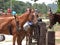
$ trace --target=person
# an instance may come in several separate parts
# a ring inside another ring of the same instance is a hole
[[[12,14],[15,18],[16,20],[16,11],[12,11]]]
[[[7,13],[11,13],[12,11],[9,7],[7,10]]]
[[[8,8],[7,11],[7,15],[11,15],[12,10],[10,9],[12,8]]]
[[[37,10],[39,9],[35,9],[35,13],[38,18],[39,11]]]
[[[47,13],[48,15],[52,14],[52,11],[50,7]]]
[[[7,13],[11,13],[12,11],[9,7],[7,10]]]
[[[3,9],[0,9],[0,15],[4,14],[3,13]]]
[[[35,9],[35,12],[38,22],[42,22],[42,18],[38,16],[39,12],[38,9]]]

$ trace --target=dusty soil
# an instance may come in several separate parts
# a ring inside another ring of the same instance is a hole
[[[60,31],[56,31],[55,34],[55,40],[56,38],[55,43],[56,45],[60,45]]]

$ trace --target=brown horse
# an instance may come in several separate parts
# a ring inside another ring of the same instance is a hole
[[[17,37],[18,41],[17,39],[18,43],[17,41],[18,45],[21,45],[21,43],[24,38],[24,37],[28,35],[29,37],[31,31],[32,32],[30,29],[32,28],[28,28],[27,32],[23,27],[23,26],[20,27],[22,27],[22,31],[21,29],[19,33],[16,34],[18,34]],[[34,18],[32,9],[31,12],[29,16],[29,19],[27,16],[28,20],[26,21],[32,21]],[[22,24],[20,22],[20,26],[21,25],[23,24],[24,26],[23,21]],[[23,34],[22,35],[22,33],[23,33]],[[20,36],[20,34],[21,34],[21,35]]]
[[[32,41],[33,31],[35,34],[35,30],[38,31],[38,28],[35,27],[39,27],[37,25],[38,20],[36,19],[38,18],[36,14],[34,9],[32,9],[31,15],[33,15],[29,17],[29,21],[27,22],[25,26],[26,34],[26,42],[27,40],[26,45],[31,45]],[[30,23],[30,24],[29,25],[29,23]],[[37,34],[37,33],[36,32],[36,34]],[[36,36],[37,38],[37,35]]]
[[[56,24],[57,21],[60,25],[60,13],[55,13],[53,14],[50,10],[49,15],[50,23],[49,28],[51,29],[52,28],[54,24]]]
[[[2,18],[4,18],[5,20],[1,20],[1,24],[0,25],[2,25],[2,27],[0,31],[0,34],[8,34],[9,35],[12,34],[13,35],[13,43],[15,43],[14,40],[16,39],[14,38],[16,34],[16,22],[15,22],[15,18],[12,21],[8,21],[6,24],[5,22],[8,20],[9,17],[3,17],[2,15],[0,18],[2,17]],[[3,25],[5,23],[5,25]],[[9,27],[12,26],[12,27]],[[9,28],[11,28],[9,29]],[[11,17],[12,18],[12,17]],[[5,22],[4,21],[5,21]],[[3,23],[3,24],[2,24]],[[14,23],[14,24],[13,23]],[[1,26],[0,27],[1,27]],[[4,29],[3,29],[4,28]],[[10,30],[11,29],[11,30]]]
[[[1,30],[4,30],[0,33],[4,34],[12,34],[13,36],[13,45],[15,45],[15,41],[17,36],[17,41],[18,45],[21,45],[21,42],[24,37],[26,32],[23,30],[23,26],[25,22],[29,20],[29,17],[31,13],[31,9],[27,9],[27,11],[23,14],[20,16],[16,16],[16,19],[15,19],[10,22],[11,23],[6,26],[3,27],[5,28]],[[17,27],[21,28],[22,29],[17,29]],[[7,15],[7,17],[10,17],[10,15]],[[6,16],[2,16],[0,17],[4,17]],[[11,15],[11,17],[12,17],[12,16]],[[10,29],[9,30],[9,28],[10,28]],[[2,32],[3,32],[4,33],[2,33]]]

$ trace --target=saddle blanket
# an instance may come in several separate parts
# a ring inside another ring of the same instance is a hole
[[[31,27],[29,26],[33,24],[34,23],[27,21],[24,25],[23,27],[26,32],[28,29],[29,28]]]

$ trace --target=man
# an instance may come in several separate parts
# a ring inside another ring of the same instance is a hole
[[[12,10],[9,8],[7,10],[7,15],[11,15]]]
[[[12,11],[12,14],[15,18],[16,20],[16,11]]]
[[[9,7],[7,10],[7,13],[11,13],[12,11]]]
[[[0,9],[0,15],[2,15],[3,11],[3,9]]]
[[[42,18],[38,16],[39,12],[38,9],[35,9],[35,14],[37,18],[38,22],[42,22]]]

